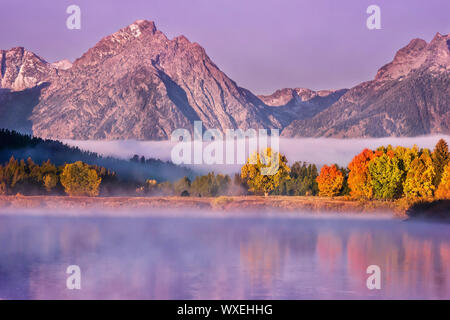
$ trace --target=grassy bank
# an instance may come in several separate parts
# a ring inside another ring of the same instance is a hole
[[[399,217],[406,217],[405,213],[411,204],[405,201],[381,201],[377,200],[363,201],[352,200],[345,197],[336,197],[332,198],[300,196],[272,196],[268,197],[256,196],[240,196],[211,198],[207,197],[77,197],[55,196],[0,196],[0,212],[4,212],[19,209],[41,209],[51,211],[58,211],[88,209],[120,209],[127,210],[140,209],[141,211],[157,209],[172,209],[180,211],[209,211],[229,213],[248,212],[294,212],[325,213],[352,213],[356,214],[371,213],[387,214]]]

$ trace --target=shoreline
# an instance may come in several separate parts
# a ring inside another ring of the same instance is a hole
[[[56,196],[0,196],[0,215],[11,214],[20,211],[27,214],[41,214],[68,216],[153,216],[157,215],[166,216],[228,216],[233,217],[246,216],[300,216],[307,215],[350,216],[370,215],[397,218],[406,218],[406,207],[401,205],[397,202],[391,201],[370,200],[366,201],[351,200],[341,197],[332,198],[300,196],[225,196],[212,198],[208,197],[81,197]]]

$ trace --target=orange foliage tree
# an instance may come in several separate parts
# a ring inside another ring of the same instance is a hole
[[[448,164],[443,171],[441,181],[436,192],[435,196],[440,199],[450,199],[450,164]]]
[[[329,166],[325,165],[321,169],[320,174],[316,180],[318,184],[319,192],[319,196],[326,196],[330,197],[338,195],[343,185],[344,179],[343,173],[337,169],[335,165]]]
[[[368,149],[364,149],[361,153],[355,156],[350,163],[348,167],[350,171],[348,178],[348,184],[351,191],[350,193],[352,197],[357,198],[371,198],[373,194],[373,190],[372,186],[370,182],[370,173],[368,167],[369,163],[376,155],[373,151]]]

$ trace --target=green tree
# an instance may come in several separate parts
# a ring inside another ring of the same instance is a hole
[[[316,180],[318,176],[318,171],[316,165],[298,162],[296,162],[292,165],[290,175],[290,179],[285,181],[286,187],[286,194],[291,195],[316,195],[318,192],[318,185]]]
[[[342,186],[340,190],[339,191],[339,195],[343,196],[346,195],[350,195],[350,189],[348,181],[349,173],[349,169],[345,167],[341,167],[337,164],[335,164],[336,168],[340,171],[341,171],[343,178]]]
[[[402,193],[402,179],[404,172],[401,168],[401,164],[398,158],[394,156],[392,152],[387,151],[385,154],[374,158],[369,162],[370,182],[371,183],[374,197],[380,199],[392,199],[401,197]]]
[[[197,176],[194,180],[191,185],[191,194],[194,196],[209,197],[213,197],[221,195],[226,195],[230,186],[231,182],[231,178],[227,175],[220,174],[216,175],[212,172],[202,176]]]
[[[102,179],[99,177],[95,169],[91,169],[90,166],[80,161],[70,164],[66,164],[62,173],[60,177],[61,183],[65,190],[65,192],[71,196],[97,196],[99,193],[99,188]]]
[[[281,180],[279,186],[273,190],[272,194],[279,195],[302,196],[309,196],[319,194],[318,185],[316,179],[318,176],[318,172],[317,168],[315,164],[309,164],[305,162],[294,162],[290,169],[289,176]]]
[[[282,180],[289,177],[290,168],[287,165],[287,161],[286,157],[278,152],[274,152],[271,148],[267,148],[261,152],[256,152],[250,156],[245,165],[241,169],[241,177],[247,182],[250,191],[257,193],[261,193],[266,196],[273,190],[279,186]]]
[[[435,174],[433,181],[434,186],[437,187],[439,186],[445,167],[446,167],[450,160],[450,155],[448,145],[444,139],[440,139],[436,145],[433,151],[432,156],[433,163]]]

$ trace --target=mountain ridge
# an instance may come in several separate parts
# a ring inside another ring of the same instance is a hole
[[[392,61],[379,69],[374,79],[360,84],[350,89],[335,103],[310,119],[302,120],[295,120],[283,130],[282,136],[291,137],[329,137],[344,138],[398,136],[414,136],[428,134],[450,134],[450,128],[450,36],[437,33],[429,44],[420,39],[413,39],[409,44],[398,51]]]
[[[168,140],[172,131],[178,128],[192,129],[193,121],[201,120],[205,128],[225,129],[280,129],[285,137],[337,137],[341,138],[404,135],[410,136],[432,133],[449,133],[450,120],[448,75],[450,68],[449,58],[450,42],[449,36],[438,33],[429,44],[423,39],[414,39],[396,53],[392,61],[381,67],[373,80],[364,82],[350,89],[316,91],[305,88],[283,88],[270,95],[255,95],[232,80],[210,59],[204,48],[182,35],[169,39],[158,29],[153,21],[138,20],[133,23],[103,38],[72,63],[68,60],[50,63],[21,47],[0,51],[0,116],[4,115],[0,127],[17,128],[44,138],[89,140],[94,139],[112,140],[117,139]]]

